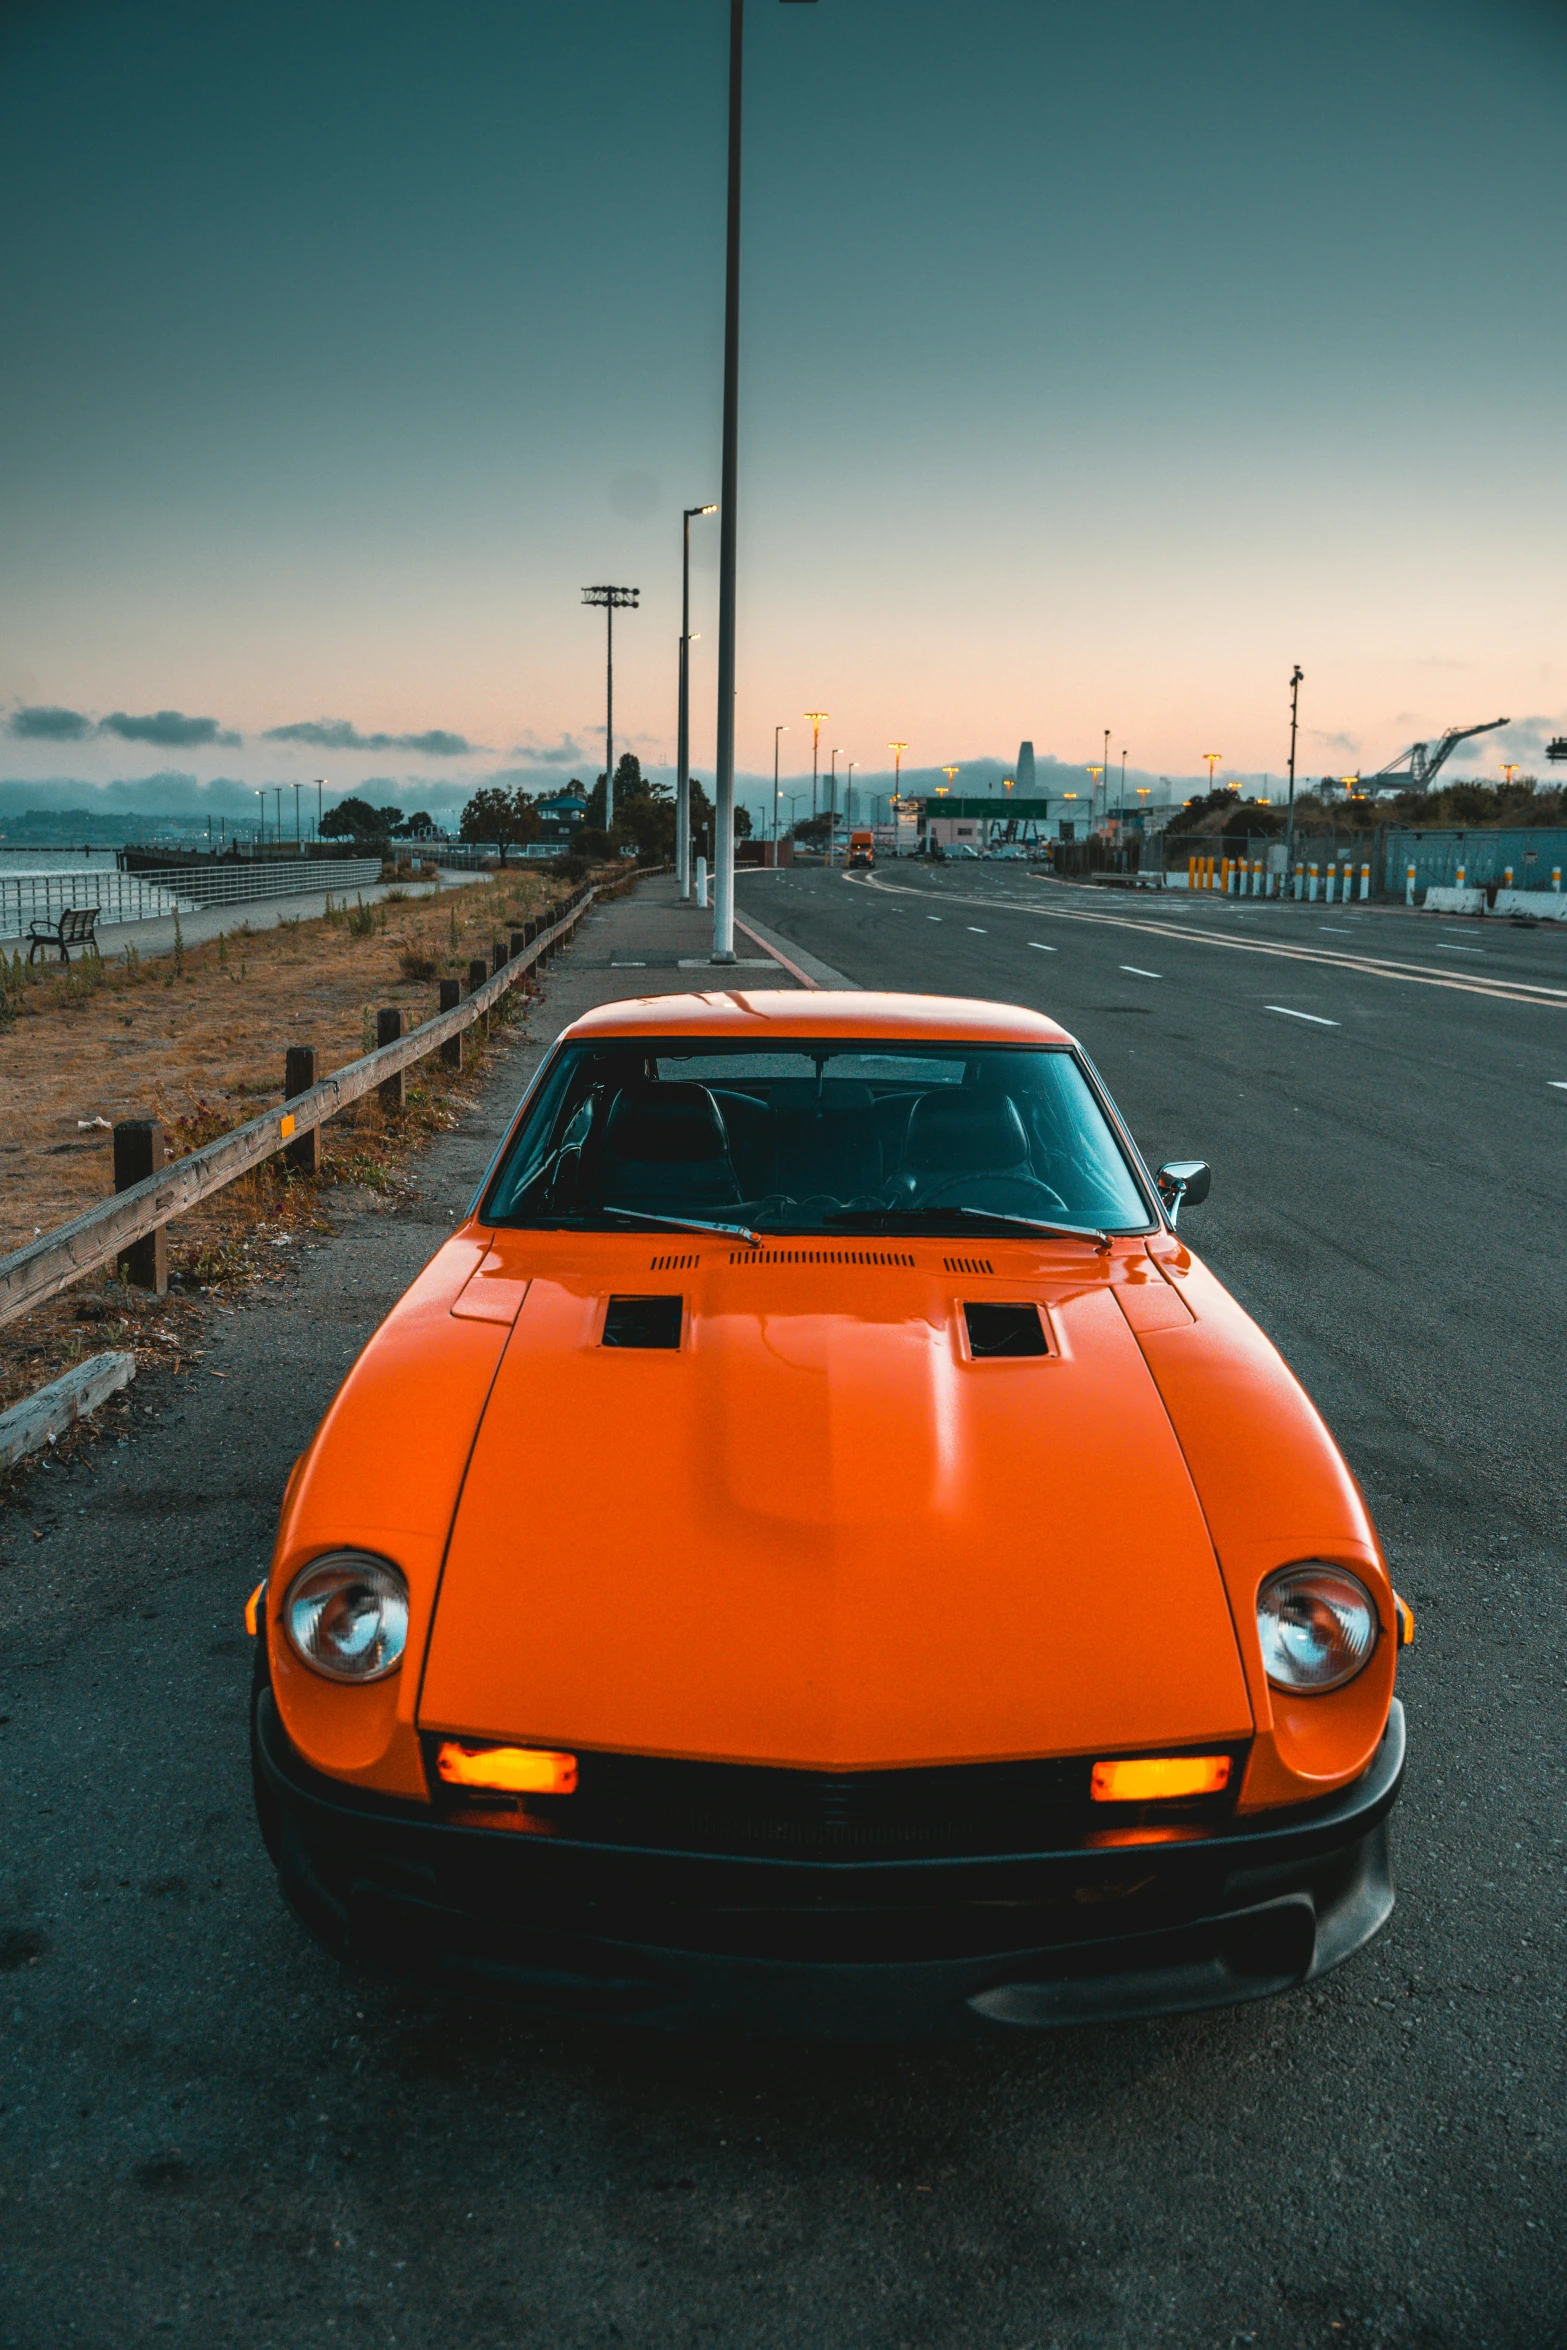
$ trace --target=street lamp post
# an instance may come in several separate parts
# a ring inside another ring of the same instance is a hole
[[[735,842],[734,837],[734,735],[736,672],[738,409],[744,0],[730,0],[729,110],[722,449],[720,495],[721,518],[717,687],[714,937],[713,960],[733,964]]]
[[[613,614],[616,609],[639,609],[640,589],[611,585],[598,585],[581,589],[582,603],[605,610],[607,631],[606,644],[606,709],[605,830],[607,835],[613,824],[614,767],[613,762]]]
[[[1104,817],[1108,818],[1109,763],[1108,748],[1110,737],[1110,731],[1107,727],[1104,731],[1104,756],[1103,769],[1105,804]]]
[[[775,725],[775,764],[773,798],[773,821],[774,863],[776,868],[777,862],[777,846],[779,835],[779,752],[781,732],[790,730],[786,724]]]
[[[319,777],[315,779],[318,795],[318,815],[316,833],[316,839],[318,846],[322,837],[323,796],[325,779]]]
[[[296,851],[301,847],[300,793],[301,785],[300,781],[295,781],[293,787],[296,797]]]
[[[831,713],[824,711],[813,711],[802,714],[813,723],[812,800],[811,811],[813,820],[818,811],[819,744],[820,725]]]
[[[265,826],[264,803],[265,787],[258,787],[255,792],[260,804],[259,845],[265,845]]]
[[[689,774],[689,649],[692,639],[689,624],[689,525],[692,518],[710,514],[717,509],[713,504],[682,511],[682,628],[679,643],[677,765],[676,854],[680,899],[689,900],[691,889]]]
[[[836,760],[839,754],[839,747],[833,746],[830,753],[829,799],[828,805],[829,825],[827,840],[827,857],[830,865],[835,842],[837,820],[836,797]]]
[[[853,828],[852,807],[852,774],[859,761],[849,760],[846,770],[846,792],[845,821],[846,833],[851,832]]]
[[[1293,844],[1297,733],[1298,729],[1298,691],[1304,672],[1297,662],[1293,666],[1290,682],[1291,698],[1290,747],[1289,754],[1286,834],[1285,854],[1286,880],[1292,860]]]
[[[280,848],[282,838],[281,821],[281,786],[273,786],[275,797],[275,828],[274,837]]]
[[[1223,754],[1215,753],[1206,753],[1202,755],[1208,763],[1209,769],[1208,786],[1211,794],[1213,788],[1213,778],[1215,768],[1222,758]]]

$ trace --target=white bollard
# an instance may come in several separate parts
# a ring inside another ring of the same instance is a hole
[[[1363,862],[1360,871],[1360,898],[1362,902],[1368,901],[1371,894],[1371,866],[1369,862]]]
[[[1562,870],[1559,866],[1553,868],[1551,885],[1553,892],[1560,894],[1562,886]]]
[[[1317,864],[1313,863],[1309,867],[1308,892],[1308,902],[1315,903],[1318,897],[1319,871]]]
[[[1415,904],[1416,866],[1410,862],[1406,867],[1406,877],[1405,900],[1406,905],[1411,907]]]
[[[697,902],[699,909],[707,910],[709,904],[708,891],[708,867],[705,855],[698,855],[696,862],[697,882]]]

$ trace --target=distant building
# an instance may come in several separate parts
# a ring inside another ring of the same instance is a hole
[[[537,805],[541,828],[537,849],[540,854],[550,851],[559,851],[569,847],[573,836],[584,820],[587,812],[587,801],[584,796],[569,790],[540,800]]]
[[[1018,793],[1023,796],[1032,796],[1036,788],[1036,772],[1034,747],[1031,740],[1025,740],[1020,744],[1015,771],[1015,783]]]

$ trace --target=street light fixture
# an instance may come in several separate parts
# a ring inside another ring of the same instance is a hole
[[[693,640],[689,626],[689,523],[695,517],[706,516],[717,510],[715,504],[708,504],[682,511],[682,628],[679,643],[677,757],[676,859],[680,899],[689,900],[691,888],[689,773],[689,647]]]
[[[846,833],[853,830],[852,807],[852,774],[859,762],[851,759],[847,764],[846,775],[845,825]]]
[[[894,750],[895,758],[895,781],[893,799],[893,806],[895,810],[901,801],[901,755],[903,750],[909,747],[906,741],[893,740],[886,746]]]
[[[260,810],[259,845],[265,845],[265,822],[264,805],[265,787],[257,787],[254,792],[261,804]]]
[[[613,762],[613,614],[616,609],[639,609],[640,589],[611,585],[584,587],[581,592],[583,604],[605,610],[607,634],[606,647],[606,713],[605,830],[607,835],[613,824],[614,767]]]
[[[1291,697],[1290,743],[1288,777],[1288,789],[1285,861],[1287,871],[1292,861],[1293,841],[1297,727],[1298,723],[1298,691],[1304,672],[1297,662],[1293,667],[1290,681]]]
[[[1202,755],[1208,763],[1209,769],[1208,785],[1210,794],[1213,788],[1214,769],[1222,758],[1223,754],[1215,753],[1206,753]]]

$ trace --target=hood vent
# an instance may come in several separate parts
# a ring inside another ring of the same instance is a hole
[[[679,1350],[683,1317],[683,1298],[677,1294],[649,1296],[612,1296],[608,1301],[601,1344],[606,1347]]]
[[[989,1260],[967,1257],[949,1257],[943,1259],[945,1271],[952,1272],[988,1275],[993,1274],[993,1265]]]
[[[818,1264],[913,1267],[916,1259],[910,1253],[887,1251],[832,1249],[760,1249],[732,1251],[730,1257],[730,1266],[765,1264]]]
[[[1043,1324],[1037,1306],[1031,1302],[1012,1303],[970,1302],[964,1306],[971,1353],[975,1360],[1045,1356],[1048,1351]]]
[[[693,1269],[699,1265],[699,1258],[697,1254],[657,1255],[651,1261],[649,1269],[654,1272]]]

